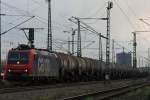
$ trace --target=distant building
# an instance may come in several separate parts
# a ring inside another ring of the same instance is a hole
[[[132,62],[131,53],[121,52],[122,53],[118,53],[116,56],[116,60],[118,64],[120,64],[130,66],[132,65]]]

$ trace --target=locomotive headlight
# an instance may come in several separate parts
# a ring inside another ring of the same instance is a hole
[[[4,73],[2,71],[1,76],[4,76]]]
[[[10,68],[9,70],[8,68],[8,72],[11,72]]]
[[[19,60],[18,62],[17,60],[17,64],[20,64]]]
[[[28,72],[27,68],[26,70],[25,68],[25,72]]]

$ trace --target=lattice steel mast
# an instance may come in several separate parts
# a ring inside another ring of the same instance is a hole
[[[1,70],[1,66],[2,68],[1,63],[2,65],[1,60],[1,0],[0,1],[0,72]]]
[[[112,2],[108,2],[107,13],[107,34],[106,47],[106,64],[109,65],[110,59],[110,11],[113,5],[113,3]]]
[[[134,37],[133,42],[133,68],[137,68],[137,63],[136,50],[137,45],[136,40],[136,32],[133,32],[133,37],[134,35],[133,39]]]
[[[51,18],[51,0],[48,0],[48,35],[47,39],[48,37],[47,42],[47,48],[51,53],[52,51],[52,31]]]

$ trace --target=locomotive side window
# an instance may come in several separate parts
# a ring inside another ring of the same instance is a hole
[[[19,61],[20,64],[27,64],[28,62],[28,53],[26,52],[10,52],[8,55],[8,64],[15,64]]]

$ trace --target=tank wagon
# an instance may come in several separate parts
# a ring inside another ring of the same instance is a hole
[[[84,81],[99,80],[103,80],[107,71],[110,75],[110,79],[124,79],[136,77],[142,77],[147,76],[137,69],[133,69],[132,67],[122,67],[118,64],[112,65],[114,64],[110,64],[110,67],[106,66],[105,62],[104,62],[94,59],[89,58],[72,56],[70,55],[58,52],[50,52],[46,50],[42,49],[29,48],[29,47],[25,45],[21,45],[17,48],[13,49],[9,51],[7,59],[7,63],[4,69],[4,74],[3,78],[7,80],[12,79],[21,79],[40,80],[53,80],[53,79],[61,81]]]

